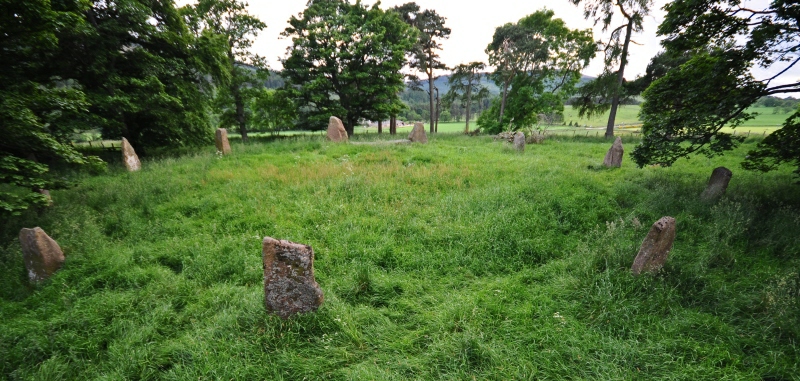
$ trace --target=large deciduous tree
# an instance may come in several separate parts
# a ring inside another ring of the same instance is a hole
[[[678,159],[697,152],[712,156],[736,146],[742,138],[720,131],[725,126],[735,127],[754,116],[746,110],[762,96],[800,92],[800,84],[795,77],[787,76],[800,60],[800,9],[794,1],[776,0],[763,9],[748,9],[738,0],[677,0],[665,6],[667,14],[657,33],[666,37],[662,43],[668,52],[690,53],[691,58],[656,81],[645,91],[641,114],[643,121],[643,141],[633,152],[633,159],[641,166],[653,163],[669,165]],[[746,168],[768,170],[785,161],[796,165],[800,176],[800,120],[797,113],[788,118],[782,129],[763,141],[744,164]],[[771,68],[773,74],[763,79],[756,79],[751,70],[754,66]]]
[[[45,206],[49,200],[38,189],[51,189],[58,184],[49,173],[48,163],[69,163],[74,164],[99,163],[98,158],[81,156],[69,143],[69,137],[79,125],[75,122],[85,117],[88,104],[84,93],[74,82],[55,75],[54,67],[59,61],[59,35],[84,27],[82,13],[84,7],[79,3],[66,1],[55,4],[42,0],[0,2],[0,53],[0,137],[0,216],[20,213],[32,205]]]
[[[465,133],[469,133],[469,124],[471,116],[472,96],[478,93],[484,88],[480,83],[485,68],[485,64],[481,62],[472,62],[468,64],[461,64],[455,67],[448,80],[450,87],[449,91],[445,96],[446,103],[451,103],[456,100],[460,100],[465,109],[465,116],[466,122],[465,129]]]
[[[284,69],[282,73],[287,82],[286,89],[293,92],[294,101],[300,108],[300,126],[311,129],[319,129],[325,127],[330,116],[340,116],[348,133],[353,135],[355,125],[361,118],[373,118],[396,113],[399,103],[398,94],[404,86],[403,76],[399,71],[405,63],[405,53],[410,50],[416,40],[416,33],[393,12],[385,12],[376,5],[369,8],[359,2],[352,4],[343,0],[311,0],[305,10],[297,17],[292,17],[283,35],[292,39],[292,45],[288,49],[288,55],[283,61]]]
[[[186,27],[181,16],[170,1],[119,0],[115,1],[95,1],[88,3],[82,11],[85,20],[80,27],[60,31],[58,66],[52,70],[63,77],[76,80],[86,94],[93,126],[100,127],[106,138],[127,138],[138,150],[149,147],[194,145],[210,142],[213,135],[208,120],[207,98],[201,91],[199,85],[201,68],[198,64],[193,50],[194,38]]]
[[[559,113],[563,111],[563,103],[573,92],[581,76],[581,71],[595,54],[595,46],[591,30],[573,30],[568,28],[562,20],[553,17],[553,11],[541,10],[523,18],[516,24],[509,23],[497,28],[492,41],[486,50],[490,58],[490,63],[497,69],[489,75],[501,88],[501,97],[490,109],[482,113],[477,123],[485,130],[495,132],[505,129],[516,129],[528,127],[537,122],[539,113]]]
[[[222,122],[235,124],[238,128],[243,141],[248,141],[246,107],[253,95],[248,90],[259,81],[255,71],[266,69],[264,60],[250,50],[257,34],[266,27],[264,23],[247,12],[247,4],[238,0],[199,0],[196,5],[185,8],[184,15],[190,28],[194,31],[197,38],[204,42],[205,49],[199,51],[212,67],[218,53],[222,51],[226,59],[220,71],[210,71],[217,86],[216,103],[219,107]]]
[[[590,115],[603,113],[610,109],[605,137],[614,137],[614,127],[617,110],[620,102],[620,98],[624,96],[624,73],[628,60],[628,52],[633,32],[643,32],[643,18],[648,15],[652,6],[652,0],[570,0],[574,5],[584,4],[584,18],[593,20],[595,24],[602,23],[604,32],[608,30],[617,14],[622,16],[625,22],[612,30],[608,41],[602,43],[605,56],[605,67],[603,72],[595,81],[584,88],[580,97],[583,101],[575,105],[580,108],[580,115]]]
[[[427,91],[429,98],[430,122],[429,131],[435,133],[437,106],[434,85],[437,70],[447,70],[447,66],[441,61],[438,52],[441,48],[441,41],[449,38],[452,29],[445,26],[446,18],[442,17],[434,10],[429,9],[421,10],[417,4],[412,2],[393,8],[394,11],[398,12],[406,23],[418,30],[418,38],[411,52],[412,58],[409,65],[411,69],[421,70],[427,77]]]

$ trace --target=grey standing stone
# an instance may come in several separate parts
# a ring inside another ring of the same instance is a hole
[[[48,189],[39,189],[38,192],[39,193],[45,196],[48,202],[48,206],[52,206],[54,203],[52,199],[52,197]]]
[[[665,216],[654,223],[641,245],[640,249],[635,259],[631,269],[634,275],[639,275],[642,273],[654,273],[658,271],[662,268],[673,245],[676,234],[676,222],[673,217]]]
[[[329,120],[329,125],[327,131],[327,138],[334,142],[340,142],[348,140],[348,135],[346,130],[341,120],[335,116],[331,116]]]
[[[141,165],[140,161],[133,148],[127,140],[126,138],[122,138],[122,143],[121,145],[123,161],[128,171],[131,172],[137,171],[141,169]]]
[[[418,143],[426,144],[428,141],[427,135],[426,135],[423,123],[415,123],[413,128],[408,138],[411,142]]]
[[[223,128],[218,128],[216,131],[215,141],[216,149],[224,155],[231,154],[231,148],[228,139],[227,134],[227,130]]]
[[[714,169],[710,178],[707,187],[701,195],[702,200],[711,200],[720,197],[725,193],[730,181],[732,177],[732,172],[728,169],[724,167],[719,167]]]
[[[621,164],[624,151],[621,138],[617,136],[614,142],[604,158],[603,165],[606,167],[621,167]]]
[[[284,319],[296,314],[314,311],[324,302],[323,293],[314,277],[313,263],[314,259],[313,249],[309,246],[282,240],[277,240],[266,236],[263,241],[262,255],[264,271],[264,281],[265,303],[267,311],[275,314]]]
[[[514,148],[519,151],[523,152],[525,149],[525,144],[526,142],[524,133],[519,131],[514,134],[513,141]]]
[[[28,274],[30,282],[33,283],[45,280],[61,268],[65,261],[64,255],[58,244],[51,238],[39,227],[32,228],[34,229],[22,228],[19,234],[19,238],[23,254],[23,258]]]

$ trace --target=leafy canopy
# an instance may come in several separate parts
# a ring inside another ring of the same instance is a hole
[[[416,32],[399,18],[396,13],[382,11],[377,4],[369,8],[357,1],[354,5],[342,0],[312,0],[302,14],[289,20],[289,25],[282,34],[292,39],[292,46],[288,48],[288,55],[283,61],[286,90],[291,92],[293,100],[299,108],[299,123],[301,127],[313,130],[324,128],[330,116],[337,116],[342,119],[349,134],[353,133],[354,127],[361,118],[378,119],[395,112],[400,106],[398,94],[404,87],[403,76],[399,71],[405,63],[404,56],[416,40]]]
[[[800,81],[784,78],[800,60],[800,31],[797,27],[800,11],[795,2],[779,0],[771,2],[765,9],[748,9],[739,0],[679,0],[666,5],[667,15],[658,33],[666,38],[662,44],[670,54],[689,54],[691,58],[656,81],[645,91],[641,114],[643,121],[643,142],[633,151],[633,157],[639,166],[655,163],[669,165],[678,159],[696,153],[713,156],[735,147],[743,139],[721,131],[724,126],[735,127],[754,116],[746,110],[761,97],[775,94],[800,92]],[[762,143],[746,163],[747,168],[766,170],[774,168],[777,163],[792,162],[800,167],[800,142],[790,130],[796,129],[797,119],[790,116],[780,133]],[[755,66],[777,68],[777,74],[769,78],[756,79],[750,70]]]

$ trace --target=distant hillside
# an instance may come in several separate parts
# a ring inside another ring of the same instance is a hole
[[[434,86],[439,89],[440,95],[444,95],[450,88],[448,82],[450,75],[442,75],[434,80]],[[490,92],[494,95],[500,94],[500,88],[492,81],[488,79],[489,78],[485,75],[481,77],[481,83],[484,87],[488,88]],[[583,84],[596,78],[591,76],[582,75],[579,86]],[[423,89],[427,90],[428,81],[423,79],[422,83]]]

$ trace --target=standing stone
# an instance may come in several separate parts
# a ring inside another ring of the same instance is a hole
[[[711,200],[721,196],[724,194],[732,177],[732,172],[728,169],[724,167],[719,167],[714,169],[710,178],[707,187],[701,195],[702,200]]]
[[[616,138],[612,146],[607,153],[604,159],[603,165],[606,167],[621,167],[621,164],[624,151],[620,136]]]
[[[262,255],[264,272],[265,305],[268,312],[272,312],[284,319],[298,313],[303,313],[316,310],[323,302],[323,293],[314,277],[313,263],[314,257],[313,249],[309,246],[282,240],[277,240],[266,236],[263,241]]]
[[[223,128],[218,128],[216,131],[216,138],[215,143],[217,151],[221,152],[224,156],[231,153],[231,148],[228,139],[227,134],[227,130]]]
[[[425,144],[428,142],[427,136],[425,132],[423,123],[415,123],[413,128],[408,138],[412,142],[420,143]]]
[[[125,166],[129,172],[137,171],[141,169],[141,165],[140,161],[133,148],[129,143],[126,138],[123,137],[121,146],[123,159]]]
[[[525,148],[525,136],[523,132],[517,131],[514,135],[513,140],[513,144],[515,149],[521,152],[524,152]]]
[[[662,268],[673,245],[676,233],[676,222],[674,218],[666,216],[660,219],[654,223],[641,245],[640,249],[635,259],[631,269],[634,275],[639,275],[642,273],[654,273]]]
[[[34,229],[22,228],[19,234],[19,238],[22,249],[24,262],[27,270],[30,282],[33,283],[45,280],[62,267],[64,263],[65,259],[64,255],[58,244],[51,238],[39,227],[32,228]]]
[[[346,130],[341,120],[335,116],[331,116],[329,121],[329,125],[327,131],[327,138],[334,142],[340,142],[348,140],[348,135]]]
[[[50,193],[49,190],[45,189],[39,189],[38,192],[46,197],[48,204],[48,206],[52,206],[54,204]]]

